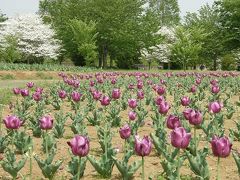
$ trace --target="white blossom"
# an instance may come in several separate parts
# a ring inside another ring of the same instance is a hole
[[[164,26],[159,29],[159,31],[155,34],[159,34],[164,37],[164,41],[160,44],[155,46],[150,47],[147,51],[147,49],[143,49],[141,52],[143,57],[148,61],[151,61],[156,60],[160,62],[168,63],[169,62],[170,48],[171,44],[176,40],[174,29],[166,26]]]
[[[58,40],[54,38],[55,34],[54,30],[48,25],[44,24],[40,16],[35,14],[26,14],[24,15],[20,15],[16,17],[12,18],[9,18],[7,21],[0,23],[1,30],[0,31],[0,46],[5,47],[6,42],[4,37],[8,36],[12,36],[17,37],[18,41],[18,50],[24,54],[27,55],[31,55],[37,57],[48,57],[53,59],[57,59],[61,49],[61,42]]]

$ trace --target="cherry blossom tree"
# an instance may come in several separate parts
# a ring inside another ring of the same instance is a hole
[[[7,45],[6,37],[13,36],[17,38],[17,49],[27,58],[29,63],[29,58],[33,57],[36,58],[46,58],[57,59],[60,54],[61,50],[61,42],[55,38],[55,33],[53,29],[48,25],[44,24],[40,16],[36,14],[27,14],[23,15],[20,15],[14,18],[10,18],[4,22],[0,23],[1,30],[0,31],[0,47],[5,48]]]

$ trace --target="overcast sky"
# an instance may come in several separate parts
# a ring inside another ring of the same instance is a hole
[[[28,13],[33,13],[37,11],[38,9],[38,4],[39,0],[0,0],[0,10],[5,14],[8,16],[13,16],[17,14]],[[186,13],[187,12],[196,12],[202,5],[207,4],[205,3],[211,4],[215,1],[213,0],[178,0],[181,12],[181,16],[183,17]]]

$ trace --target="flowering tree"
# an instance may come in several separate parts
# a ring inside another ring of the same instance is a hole
[[[143,49],[141,52],[141,53],[143,57],[148,63],[150,68],[151,63],[155,60],[159,62],[160,63],[167,63],[170,61],[169,58],[171,51],[170,53],[170,48],[171,44],[175,41],[175,34],[174,29],[166,26],[164,26],[160,28],[160,30],[156,33],[159,34],[163,37],[163,39],[162,43],[155,46],[153,46],[148,49]]]
[[[25,14],[27,15],[22,15],[12,18],[10,18],[4,22],[0,23],[0,27],[2,25],[0,33],[0,46],[4,49],[7,45],[6,37],[11,36],[18,38],[18,42],[17,49],[28,59],[28,63],[30,57],[45,58],[57,59],[60,53],[61,48],[60,41],[54,38],[55,32],[51,29],[49,25],[45,25],[42,20],[40,16],[35,14]]]

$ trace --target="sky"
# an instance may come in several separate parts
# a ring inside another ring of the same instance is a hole
[[[9,17],[11,17],[18,14],[33,13],[37,12],[39,0],[0,0],[0,10]],[[185,17],[183,16],[187,13],[185,12],[197,12],[197,11],[202,5],[207,4],[205,3],[211,4],[215,1],[213,0],[178,0],[181,12],[181,17]]]

